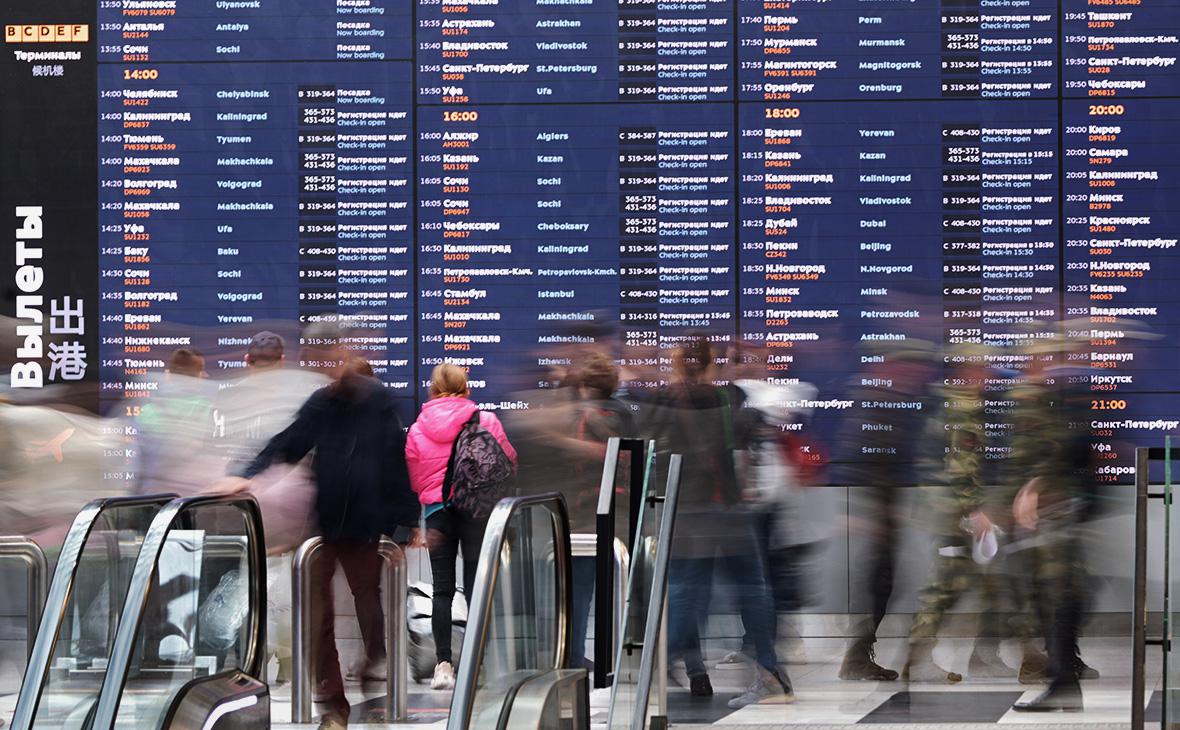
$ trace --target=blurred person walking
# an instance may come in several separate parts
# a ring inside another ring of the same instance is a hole
[[[596,512],[607,442],[612,437],[629,438],[634,431],[631,407],[616,396],[621,371],[610,355],[580,345],[575,351],[547,350],[537,360],[561,363],[550,367],[548,384],[556,386],[518,393],[513,397],[529,402],[530,408],[504,413],[504,426],[511,434],[519,458],[519,483],[522,494],[558,490],[565,496],[573,534],[595,534]],[[592,668],[585,656],[585,645],[596,582],[593,557],[574,557],[572,665]],[[628,512],[626,499],[620,499],[616,511],[616,537],[627,541]],[[622,457],[616,475],[616,490],[625,495],[630,464]],[[599,341],[607,335],[599,327],[591,331],[581,327],[578,332]]]
[[[574,381],[570,383],[577,395],[567,421],[556,435],[551,432],[547,440],[562,465],[558,478],[552,482],[565,496],[569,512],[572,533],[594,534],[596,530],[596,512],[607,441],[613,437],[628,438],[634,430],[630,408],[613,396],[620,380],[618,366],[605,354],[593,353],[578,364]],[[572,558],[573,579],[572,658],[574,666],[591,666],[585,656],[585,645],[596,582],[595,559],[592,555]],[[616,509],[616,535],[626,540],[626,509]]]
[[[843,463],[837,482],[852,487],[850,497],[851,532],[863,539],[864,589],[871,613],[852,630],[852,638],[844,656],[838,675],[842,680],[889,681],[898,679],[898,671],[877,664],[875,649],[877,635],[892,597],[898,552],[902,536],[902,512],[906,487],[916,484],[915,464],[919,462],[921,439],[914,437],[924,431],[922,406],[927,400],[925,393],[932,374],[933,345],[917,340],[907,340],[903,348],[886,342],[862,355],[861,360],[869,365],[858,375],[849,399],[858,405],[848,412],[838,438],[837,453]]]
[[[361,357],[343,360],[333,383],[316,391],[299,410],[293,422],[273,438],[239,474],[246,480],[256,476],[276,461],[294,465],[310,453],[316,491],[314,503],[323,544],[322,558],[315,566],[313,580],[320,588],[320,600],[313,602],[313,643],[320,700],[329,707],[320,728],[331,730],[346,727],[351,707],[345,695],[335,640],[332,578],[339,561],[353,594],[365,652],[366,668],[359,673],[365,677],[385,671],[384,619],[380,599],[381,557],[377,548],[381,536],[397,526],[413,526],[418,506],[410,489],[405,459],[405,436],[392,398]]]
[[[1013,709],[1021,712],[1082,711],[1083,701],[1079,678],[1096,678],[1098,674],[1080,659],[1078,637],[1086,602],[1084,558],[1081,535],[1082,526],[1092,515],[1095,505],[1093,465],[1087,429],[1070,427],[1070,422],[1085,422],[1090,404],[1090,394],[1075,385],[1082,378],[1069,378],[1078,372],[1068,370],[1068,353],[1088,350],[1088,338],[1066,339],[1059,333],[1055,339],[1036,343],[1023,381],[1012,393],[1015,406],[1012,453],[1013,466],[1023,481],[1011,507],[1019,541],[1028,543],[1029,599],[1035,604],[1045,634],[1048,657],[1047,688],[1033,699],[1015,702]],[[1064,323],[1061,330],[1068,332],[1071,324]],[[1063,364],[1051,366],[1057,356]],[[1080,325],[1088,333],[1089,321]]]
[[[986,349],[981,345],[963,344],[952,349],[948,355],[950,365],[947,377],[935,391],[943,399],[941,412],[928,420],[928,438],[944,444],[941,462],[941,485],[928,488],[937,547],[930,580],[919,595],[919,608],[911,628],[909,656],[902,672],[904,681],[954,683],[962,681],[962,675],[942,668],[934,662],[933,651],[944,615],[978,580],[980,572],[972,558],[972,542],[994,532],[994,525],[984,510],[985,502],[982,472],[986,437],[984,425],[984,382],[987,374]]]
[[[224,473],[215,468],[217,458],[213,446],[213,418],[215,386],[209,381],[203,355],[190,348],[180,348],[173,352],[157,390],[150,400],[141,407],[133,420],[137,455],[136,475],[137,481],[136,494],[172,492],[183,496],[195,493],[206,484],[210,473]]]
[[[733,412],[727,391],[710,383],[709,373],[716,363],[711,345],[704,336],[689,338],[672,357],[674,381],[657,393],[650,404],[647,431],[657,438],[661,454],[682,454],[685,460],[680,485],[680,500],[669,575],[668,613],[668,652],[683,659],[692,696],[708,697],[714,693],[701,651],[700,624],[707,619],[715,570],[719,567],[730,579],[746,633],[750,634],[756,655],[757,675],[745,692],[728,703],[733,710],[754,703],[789,703],[795,700],[789,679],[778,663],[774,637],[774,611],[751,512],[744,508],[734,465]]]
[[[454,664],[452,650],[452,607],[456,585],[456,560],[462,550],[464,597],[470,601],[488,515],[473,515],[452,502],[456,459],[463,437],[478,439],[491,450],[491,442],[484,437],[490,436],[501,451],[500,455],[485,451],[489,456],[506,458],[515,469],[516,453],[494,413],[480,411],[470,397],[465,370],[451,363],[442,363],[433,369],[429,392],[430,400],[423,404],[419,417],[410,428],[405,448],[411,486],[421,504],[426,546],[429,551],[433,586],[432,599],[432,630],[436,651],[436,663],[431,689],[452,689],[454,685]]]
[[[282,431],[294,421],[300,407],[312,393],[332,381],[324,374],[304,369],[286,367],[285,341],[275,332],[263,331],[252,336],[243,359],[247,374],[235,380],[219,384],[214,413],[214,440],[218,450],[227,463],[226,472],[232,474],[244,469],[272,437]],[[273,465],[252,479],[250,491],[257,499],[263,515],[267,550],[267,636],[271,655],[278,659],[277,684],[290,680],[292,647],[291,564],[293,550],[313,533],[315,486],[309,465],[310,459],[306,458],[295,464]],[[345,675],[351,679],[366,668],[360,663]]]
[[[818,390],[809,383],[775,384],[751,377],[737,377],[731,381],[730,392],[734,405],[735,457],[738,477],[743,489],[743,502],[749,510],[778,624],[779,659],[802,664],[807,660],[801,635],[791,617],[808,603],[810,565],[821,550],[831,519],[825,520],[821,505],[813,498],[821,496],[805,486],[824,458],[814,444],[804,443],[801,432],[802,420],[811,410],[793,405],[815,399]],[[754,655],[753,636],[747,630],[741,651],[731,652],[718,665],[734,664]]]

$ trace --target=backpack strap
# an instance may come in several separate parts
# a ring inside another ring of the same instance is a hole
[[[457,451],[459,442],[464,432],[468,427],[473,425],[478,426],[480,421],[481,412],[477,409],[468,420],[464,422],[457,434],[453,443],[444,478],[442,488],[442,495],[444,507],[449,505],[452,497],[452,484],[454,473]]]

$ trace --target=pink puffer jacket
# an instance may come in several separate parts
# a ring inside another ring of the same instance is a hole
[[[470,399],[455,397],[442,397],[430,400],[423,404],[419,417],[409,430],[406,447],[406,456],[411,486],[418,495],[421,505],[437,504],[442,502],[442,488],[447,466],[454,441],[461,427],[478,408]],[[480,424],[494,436],[515,465],[517,458],[515,450],[509,442],[498,418],[491,412],[480,412]]]

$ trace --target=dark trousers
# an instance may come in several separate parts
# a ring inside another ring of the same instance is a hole
[[[596,582],[596,558],[588,556],[571,558],[573,576],[572,597],[573,606],[571,666],[577,668],[588,664],[585,654],[585,647],[592,604],[595,598]],[[613,611],[613,606],[603,606],[598,610]]]
[[[367,658],[371,661],[380,661],[386,656],[383,636],[384,618],[380,596],[380,581],[382,562],[377,543],[351,540],[324,541],[320,558],[313,565],[314,584],[320,587],[319,600],[312,600],[312,626],[317,628],[313,633],[313,649],[316,659],[316,676],[329,713],[347,719],[351,708],[345,696],[334,632],[335,615],[332,582],[337,561],[342,568],[354,598],[356,613]]]
[[[436,649],[436,662],[453,662],[452,655],[452,608],[456,585],[456,561],[461,547],[463,556],[463,582],[465,599],[470,602],[474,584],[475,575],[487,521],[468,519],[449,507],[430,514],[425,520],[426,532],[425,540],[430,556],[433,587],[432,612],[432,631]]]
[[[1077,672],[1078,639],[1085,602],[1083,590],[1084,568],[1081,543],[1075,534],[1076,526],[1067,525],[1057,527],[1055,540],[1038,550],[1037,588],[1047,616],[1046,629],[1046,642],[1049,661],[1048,673],[1053,686],[1076,683],[1078,679]]]
[[[877,639],[877,632],[887,613],[894,585],[895,566],[900,536],[900,526],[896,515],[897,508],[893,502],[894,496],[893,487],[874,487],[869,492],[871,501],[866,512],[876,523],[867,536],[867,541],[860,558],[867,565],[867,588],[871,602],[871,616],[857,628],[853,645],[863,650],[869,650]]]

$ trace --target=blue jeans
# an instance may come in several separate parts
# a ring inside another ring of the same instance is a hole
[[[752,554],[738,553],[713,557],[672,559],[670,567],[668,606],[668,650],[671,655],[680,656],[690,677],[708,673],[701,654],[699,626],[708,616],[714,572],[718,568],[728,576],[736,593],[735,597],[746,633],[752,641],[757,662],[773,674],[779,670],[775,644],[775,613],[766,580],[764,562],[756,551]]]

